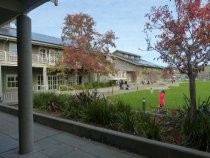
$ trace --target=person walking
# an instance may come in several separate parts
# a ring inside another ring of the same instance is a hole
[[[160,107],[164,107],[165,105],[165,92],[166,91],[162,90],[159,95],[159,101]]]

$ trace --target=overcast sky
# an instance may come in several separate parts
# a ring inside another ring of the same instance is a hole
[[[51,2],[46,3],[38,8],[29,13],[32,20],[32,31],[38,33],[58,37],[60,38],[64,21],[64,17],[68,14],[73,14],[82,12],[90,15],[95,20],[96,24],[96,30],[101,33],[111,30],[115,32],[115,35],[119,38],[116,42],[116,48],[111,51],[116,49],[140,55],[143,59],[160,65],[164,65],[161,60],[158,61],[154,60],[153,61],[154,57],[158,57],[158,53],[141,51],[137,48],[146,49],[145,35],[143,32],[143,28],[146,21],[145,14],[149,12],[152,6],[158,6],[169,3],[169,0],[59,0],[58,6],[54,6]]]

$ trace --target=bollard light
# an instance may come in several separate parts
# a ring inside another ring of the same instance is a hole
[[[146,100],[143,96],[142,101],[142,111],[145,113]]]

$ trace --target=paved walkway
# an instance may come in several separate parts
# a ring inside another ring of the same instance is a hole
[[[180,82],[171,83],[167,82],[157,82],[159,83],[149,84],[144,84],[146,85],[139,84],[141,85],[134,84],[130,85],[130,86],[129,90],[124,90],[126,89],[121,90],[118,86],[105,88],[98,89],[98,91],[105,95],[106,96],[111,96],[116,94],[127,93],[138,91],[145,90],[159,90],[163,89],[165,90],[169,88],[171,86],[179,86]]]
[[[34,150],[31,154],[19,155],[18,128],[18,117],[1,112],[0,113],[0,158],[146,158],[143,156],[137,155],[132,153],[109,146],[83,138],[58,130],[53,129],[34,122]]]

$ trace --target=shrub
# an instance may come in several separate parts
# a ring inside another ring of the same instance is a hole
[[[114,106],[107,101],[105,100],[98,100],[94,101],[90,104],[84,109],[84,117],[86,121],[103,125],[110,125],[112,123],[115,116],[115,110]]]
[[[183,114],[184,116],[182,122],[183,120],[182,128],[182,132],[184,136],[184,144],[188,146],[196,148],[200,150],[206,151],[210,151],[210,109],[210,96],[208,99],[198,106],[197,113],[197,117],[195,121],[193,122],[191,121],[189,116],[188,115],[188,114],[190,110],[190,102],[187,103],[189,103]]]
[[[130,105],[125,103],[121,101],[118,101],[114,103],[118,112],[120,112],[131,113],[132,109]]]
[[[105,97],[100,95],[97,90],[92,91],[88,90],[85,90],[77,94],[74,95],[76,96],[74,96],[72,104],[75,104],[79,106],[86,106],[90,104],[95,101],[98,101],[102,99],[105,99]]]
[[[108,103],[105,99],[105,97],[100,95],[97,91],[83,90],[85,91],[83,91],[79,93],[74,95],[68,105],[66,105],[64,109],[64,113],[63,113],[65,117],[72,118],[83,118],[88,120],[86,121],[95,122],[92,117],[95,117],[93,116],[89,116],[92,112],[95,116],[94,112],[100,109],[96,109],[99,107],[95,107],[97,108],[92,110],[90,109],[93,108],[98,105],[98,106],[106,104],[108,104]],[[100,107],[102,111],[103,110],[105,109],[101,108],[104,106]],[[101,121],[100,119],[99,122]]]
[[[67,118],[70,118],[77,119],[81,118],[82,112],[82,108],[77,106],[75,106],[70,103],[71,104],[66,105],[63,110],[63,116]]]
[[[71,88],[69,86],[65,85],[59,85],[59,89],[58,90],[63,91],[67,91]]]
[[[128,132],[134,133],[135,119],[135,114],[136,113],[132,112],[131,106],[123,102],[119,101],[116,101],[114,105],[116,109],[115,117],[115,121],[112,126],[118,130],[120,130]]]
[[[84,105],[82,105],[80,101],[78,101],[77,95],[76,97],[75,95],[70,98],[72,99],[68,101],[68,104],[65,104],[63,111],[63,115],[67,118],[72,118],[76,119],[81,118],[81,117],[83,110]]]
[[[37,108],[41,110],[58,111],[62,111],[65,106],[69,104],[69,103],[72,98],[72,96],[65,94],[59,94],[44,92],[40,92],[42,93],[35,93],[33,96],[33,100],[34,108]]]
[[[120,112],[121,113],[117,113],[117,119],[115,123],[115,128],[116,126],[118,130],[129,132],[134,133],[135,129],[134,126],[135,128],[135,122],[136,122],[134,113]]]
[[[138,113],[137,117],[138,119],[138,121],[136,125],[136,133],[141,134],[143,134],[145,136],[149,139],[161,140],[160,139],[160,134],[161,130],[160,129],[160,125],[156,122],[156,118],[152,116],[149,114],[142,113]]]
[[[57,99],[57,95],[54,93],[40,92],[42,93],[34,93],[33,98],[33,104],[34,108],[37,108],[41,110],[47,110],[48,106],[48,104],[49,102],[57,100],[56,97]]]

